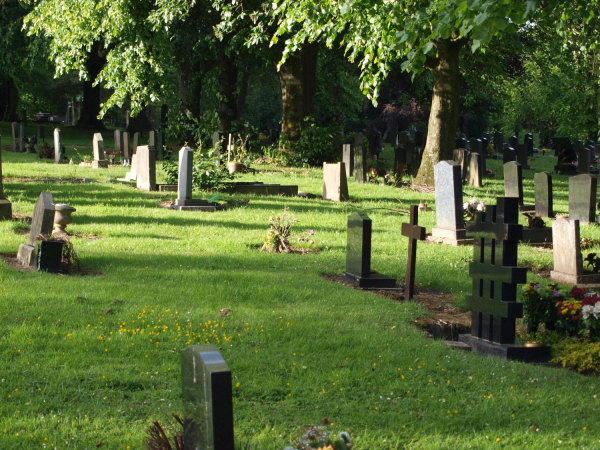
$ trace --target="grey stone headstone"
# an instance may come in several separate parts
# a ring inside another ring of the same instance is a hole
[[[123,134],[121,130],[114,130],[114,154],[116,155],[120,155],[123,149],[122,146],[122,134]]]
[[[513,161],[504,164],[504,183],[505,197],[512,198],[519,198],[519,205],[523,205],[523,196],[522,173],[522,168],[520,164]]]
[[[53,133],[54,141],[54,147],[55,163],[58,164],[62,162],[63,156],[63,148],[60,129],[56,128]]]
[[[126,159],[131,159],[132,154],[130,146],[130,139],[129,132],[124,132],[122,133],[123,157]]]
[[[34,209],[32,221],[30,229],[29,245],[34,246],[37,238],[40,234],[44,235],[48,235],[52,233],[54,221],[55,207],[52,194],[48,193],[42,192],[37,201]]]
[[[581,175],[573,176],[569,178],[569,218],[572,220],[577,220],[582,224],[594,223],[596,220],[595,216],[597,191],[597,177],[589,174],[583,174]]]
[[[136,184],[138,189],[146,191],[156,191],[156,152],[154,147],[146,146],[139,146],[136,153],[137,159],[137,171]]]
[[[534,174],[535,205],[535,213],[541,217],[554,217],[553,207],[552,176],[548,171]]]
[[[20,146],[19,148],[18,131],[18,124],[17,122],[13,122],[12,121],[11,126],[13,141],[13,151],[16,152],[22,151],[21,150]]]
[[[463,148],[458,148],[453,151],[453,161],[460,166],[461,179],[465,179],[467,174],[468,168],[468,156],[467,151]]]
[[[323,163],[323,199],[335,201],[349,201],[348,187],[346,175],[345,163],[342,162],[338,163]]]
[[[503,152],[504,148],[504,140],[503,133],[501,132],[496,132],[495,131],[493,140],[494,148],[496,152],[496,154],[500,154]]]
[[[192,185],[193,163],[193,150],[188,147],[183,147],[179,152],[179,161],[178,184],[178,200],[188,200],[192,199]]]
[[[156,135],[154,130],[152,130],[148,132],[148,145],[154,147],[156,146]]]
[[[345,165],[346,175],[348,179],[353,175],[354,155],[353,149],[351,144],[343,144],[342,153],[342,160]]]
[[[482,187],[483,172],[482,167],[482,155],[474,152],[471,152],[469,159],[468,184],[475,187]]]
[[[347,243],[346,268],[346,272],[364,278],[370,277],[372,220],[365,213],[358,211],[351,214],[348,218]]]
[[[366,151],[365,147],[363,143],[363,137],[362,133],[358,133],[355,138],[354,151],[354,166],[353,173],[354,171],[355,182],[360,183],[366,182]]]
[[[164,158],[164,133],[161,131],[156,131],[156,148],[157,156],[158,160],[163,160]]]
[[[221,135],[222,135],[219,131],[215,131],[212,135],[212,148],[215,149],[220,145],[221,141]]]
[[[140,143],[141,136],[140,132],[135,132],[133,135],[133,139],[132,154],[134,154],[134,156],[137,152],[137,149]]]
[[[93,159],[96,161],[105,160],[104,156],[104,152],[103,139],[101,133],[95,133],[93,137]]]
[[[190,346],[181,352],[182,376],[182,393],[184,413],[184,448],[191,450],[235,450],[231,371],[216,346],[212,345]]]
[[[455,161],[442,161],[434,166],[435,199],[436,207],[436,225],[432,232],[433,237],[442,237],[454,240],[463,239],[465,236],[465,230],[462,206],[462,179],[460,166]]]
[[[563,218],[559,218],[554,221],[552,227],[554,264],[554,269],[552,276],[554,279],[554,272],[568,275],[572,277],[576,277],[583,274],[583,263],[580,248],[580,236],[579,221],[577,220]]]
[[[125,179],[132,181],[136,181],[137,177],[138,163],[138,159],[136,154],[131,155],[131,160],[130,171],[126,173]]]
[[[25,136],[24,125],[20,125],[19,139],[19,147],[21,152],[25,151],[24,140]]]

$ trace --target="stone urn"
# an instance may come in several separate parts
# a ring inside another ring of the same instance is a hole
[[[228,169],[230,174],[243,172],[246,170],[246,166],[242,163],[238,162],[228,162]]]
[[[66,226],[73,222],[72,214],[77,209],[72,207],[67,204],[56,204],[55,207],[54,226],[53,235],[60,234],[66,234]]]

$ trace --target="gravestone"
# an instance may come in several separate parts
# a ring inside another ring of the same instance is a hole
[[[338,163],[323,163],[323,194],[322,196],[324,200],[341,201],[349,201],[348,185],[346,175],[345,163],[342,162]]]
[[[93,155],[92,168],[108,168],[108,161],[104,157],[104,152],[103,139],[101,133],[95,133],[93,139]]]
[[[482,187],[483,171],[482,155],[477,153],[471,152],[469,157],[468,180],[468,185],[476,187]]]
[[[137,149],[140,143],[141,136],[140,132],[135,132],[133,135],[133,140],[132,153],[134,156],[137,152]]]
[[[37,130],[37,134],[38,138],[41,142],[45,142],[45,127],[41,125],[38,125]]]
[[[156,148],[157,156],[158,160],[164,160],[164,156],[165,140],[164,136],[165,136],[164,132],[160,131],[156,131]]]
[[[118,130],[114,130],[114,147],[113,151],[115,155],[120,155],[123,150],[122,141],[122,131]]]
[[[569,218],[573,220],[578,220],[580,224],[596,223],[595,213],[596,209],[597,177],[589,174],[582,174],[580,175],[569,177]]]
[[[424,227],[418,226],[418,205],[411,205],[410,210],[410,223],[402,223],[402,229],[401,234],[409,239],[408,251],[407,270],[404,295],[405,300],[409,300],[413,298],[415,273],[416,267],[416,262],[417,240],[425,240],[426,230]]]
[[[354,168],[353,170],[354,174],[355,182],[360,183],[366,182],[366,152],[363,143],[363,137],[362,133],[358,133],[355,138],[354,151]]]
[[[455,140],[455,148],[458,149],[463,149],[467,150],[468,148],[467,138],[460,138]]]
[[[472,152],[481,153],[482,149],[482,141],[479,139],[471,139],[470,142],[470,151]]]
[[[12,219],[12,206],[10,201],[4,198],[3,186],[2,169],[2,150],[1,135],[0,138],[0,220],[8,220]]]
[[[232,391],[232,378],[230,370],[216,346],[212,345],[189,346],[181,352],[182,395],[184,412],[183,437],[185,449],[194,450],[231,450],[235,449]]]
[[[576,144],[581,143],[581,145],[576,145],[577,151],[578,174],[586,174],[590,173],[592,162],[592,150],[588,147],[583,147],[582,141],[576,141],[575,145]]]
[[[130,146],[130,139],[129,132],[123,132],[122,135],[122,141],[123,155],[124,159],[130,160],[132,156],[132,152]]]
[[[410,133],[407,131],[404,131],[400,132],[398,137],[399,143],[400,144],[405,144],[405,143],[410,141]]]
[[[156,191],[156,152],[153,146],[139,146],[135,156],[137,160],[136,185],[138,189],[146,191]]]
[[[534,174],[535,205],[535,213],[541,217],[554,217],[553,207],[552,176],[548,171]]]
[[[212,135],[212,148],[216,150],[219,150],[221,146],[222,133],[218,131],[215,131]]]
[[[371,271],[371,248],[372,220],[363,212],[354,212],[348,218],[346,271],[343,275],[345,279],[356,286],[363,288],[394,288],[396,280],[381,274]]]
[[[60,164],[63,160],[63,147],[61,137],[61,133],[59,128],[55,128],[53,133],[54,143],[54,148],[55,164]]]
[[[467,174],[468,170],[468,161],[469,159],[467,150],[463,148],[458,148],[453,151],[453,161],[460,166],[461,181],[462,180],[466,179]]]
[[[398,146],[398,122],[394,119],[393,122],[390,127],[388,133],[388,140],[394,149]]]
[[[57,245],[39,246],[36,253],[36,243],[39,235],[45,236],[51,235],[53,228],[55,212],[55,207],[52,194],[48,193],[42,192],[39,197],[34,208],[29,237],[28,244],[21,244],[18,251],[17,258],[20,264],[37,268],[42,268],[51,271],[60,271],[60,258],[58,262],[58,267],[55,265]],[[48,257],[43,259],[42,256],[43,252]],[[62,243],[61,245],[61,254],[62,252]]]
[[[193,187],[192,183],[193,179],[193,150],[188,147],[183,147],[179,152],[179,166],[178,177],[177,198],[174,205],[171,206],[171,209],[198,211],[207,211],[212,212],[216,211],[216,207],[213,205],[209,206],[208,201],[192,198],[192,191]]]
[[[497,205],[488,205],[484,212],[477,212],[475,221],[467,224],[467,235],[474,237],[474,256],[468,270],[473,280],[471,294],[466,296],[465,305],[472,313],[471,335],[461,335],[460,340],[468,344],[478,353],[503,357],[507,359],[538,360],[547,360],[550,356],[550,347],[527,347],[516,344],[516,319],[523,316],[523,304],[517,301],[517,285],[526,282],[526,269],[517,267],[518,257],[518,243],[522,235],[522,226],[518,224],[519,207],[517,198],[497,198]]]
[[[136,181],[137,179],[138,165],[138,159],[136,154],[133,154],[131,157],[130,171],[126,172],[125,179],[127,181]]]
[[[524,142],[525,147],[526,145],[527,150],[527,154],[530,158],[534,156],[533,135],[530,133],[526,134],[525,133]]]
[[[498,131],[494,133],[494,135],[493,142],[495,151],[497,155],[502,154],[502,153],[504,149],[503,133]]]
[[[24,142],[25,136],[24,125],[20,125],[19,130],[19,144],[20,152],[26,151],[25,150],[25,146]]]
[[[505,164],[509,162],[512,162],[516,160],[516,153],[515,149],[509,146],[505,146],[508,145],[504,143],[505,147],[503,151],[503,164]]]
[[[487,146],[484,146],[482,139],[472,139],[470,142],[471,149],[471,153],[475,153],[479,154],[479,163],[481,170],[482,178],[486,171],[486,150]]]
[[[352,145],[350,144],[343,144],[342,155],[342,160],[345,164],[346,176],[348,178],[352,176],[353,172],[354,157]]]
[[[13,141],[13,152],[20,152],[21,150],[20,145],[19,147],[18,133],[18,128],[17,130],[18,125],[17,122],[13,122],[12,121],[11,126]]]
[[[459,165],[453,161],[442,161],[434,166],[435,199],[436,205],[436,225],[432,230],[432,238],[442,239],[442,242],[454,245],[465,245],[473,242],[467,239],[462,207],[463,203],[462,198],[462,179]]]
[[[515,149],[517,148],[518,144],[518,137],[513,135],[513,136],[510,137],[508,142],[509,146]]]
[[[523,196],[522,173],[522,168],[520,164],[513,161],[504,164],[504,185],[505,197],[518,199],[518,204],[523,206]]]
[[[415,137],[415,147],[421,149],[421,150],[425,147],[425,143],[424,132],[422,131],[415,131],[414,135]]]
[[[148,145],[154,147],[156,146],[156,135],[154,130],[152,130],[148,132]]]
[[[524,144],[517,144],[516,151],[516,157],[517,162],[521,165],[522,169],[526,169],[529,168],[528,163],[528,153],[527,146]]]
[[[557,282],[569,284],[595,284],[600,283],[600,274],[590,273],[585,273],[583,263],[580,245],[580,235],[579,220],[559,218],[555,220],[552,227],[553,233],[553,244],[554,268],[550,274],[551,278]]]

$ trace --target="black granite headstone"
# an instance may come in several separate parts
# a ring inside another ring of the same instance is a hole
[[[569,219],[574,220],[579,220],[580,224],[596,223],[595,213],[596,209],[597,185],[597,176],[588,174],[583,174],[569,177]]]
[[[541,172],[534,175],[535,205],[535,213],[541,217],[554,217],[553,208],[552,179],[550,172]]]
[[[590,173],[592,162],[592,150],[588,147],[583,147],[582,141],[577,141],[576,144],[581,142],[581,146],[577,145],[577,150],[578,174],[585,174]]]
[[[395,279],[376,273],[371,273],[371,250],[372,220],[363,212],[354,212],[348,218],[347,242],[346,271],[344,274],[344,278],[359,287],[366,288],[395,288]]]
[[[509,146],[507,148],[506,145],[508,144],[504,144],[505,146],[503,153],[503,163],[505,164],[509,162],[514,162],[516,159],[516,152],[514,148]]]
[[[495,151],[497,155],[502,154],[502,153],[504,149],[503,134],[502,132],[495,132],[494,134],[494,138],[493,142]]]
[[[51,234],[54,222],[55,208],[54,202],[52,194],[48,193],[42,192],[39,197],[35,205],[30,230],[29,245],[34,246],[37,238],[40,234],[45,235]]]
[[[517,198],[519,206],[523,204],[523,196],[522,173],[522,168],[520,164],[513,161],[504,164],[504,183],[505,197]]]
[[[216,346],[212,345],[189,346],[181,352],[182,374],[182,387],[184,414],[184,448],[191,450],[234,450],[234,431],[231,371]]]
[[[529,157],[533,157],[534,153],[533,148],[534,150],[533,141],[533,134],[529,133],[525,135],[524,139],[524,143],[527,149],[527,154]]]
[[[354,158],[354,154],[353,149],[351,144],[343,144],[342,153],[342,161],[345,165],[346,175],[348,179],[353,174]]]
[[[513,136],[510,137],[508,142],[509,146],[515,149],[517,148],[518,142],[518,137],[513,135]]]
[[[456,139],[455,144],[455,148],[458,149],[463,149],[467,150],[468,148],[468,146],[467,139],[463,138],[458,138],[460,139]]]
[[[528,149],[526,144],[517,144],[516,151],[516,157],[517,162],[521,165],[523,170],[524,169],[529,168],[528,163]]]
[[[488,205],[484,212],[478,212],[475,221],[467,223],[467,234],[474,238],[474,257],[469,269],[469,273],[473,280],[472,291],[466,298],[465,305],[471,311],[472,317],[471,335],[477,338],[486,340],[499,344],[515,344],[516,319],[523,316],[523,304],[517,302],[517,284],[526,283],[526,269],[517,267],[518,242],[522,235],[522,226],[518,224],[519,207],[517,198],[497,198],[497,206]]]
[[[360,183],[366,182],[366,153],[365,148],[363,144],[363,137],[362,133],[358,133],[355,138],[354,151],[354,166],[353,173],[354,171],[355,182]]]
[[[63,242],[59,241],[41,241],[38,245],[37,259],[38,257],[37,266],[38,270],[45,271],[52,273],[61,273],[61,266],[63,247]]]
[[[425,142],[424,135],[423,131],[415,131],[415,135],[414,133],[415,139],[415,147],[422,149],[425,147]]]

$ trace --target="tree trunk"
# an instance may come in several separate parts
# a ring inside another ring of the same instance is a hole
[[[93,84],[106,62],[106,58],[100,53],[101,47],[100,42],[95,41],[89,54],[86,63],[86,69],[88,73],[88,80],[83,80],[83,102],[81,106],[81,115],[76,127],[86,129],[94,129],[101,130],[105,128],[102,122],[98,117],[100,110],[100,92],[101,88],[99,85],[94,87]]]
[[[235,94],[238,75],[238,70],[233,59],[226,52],[229,40],[217,41],[217,49],[218,65],[220,69],[218,89],[220,95],[219,106],[219,117],[221,125],[221,131],[227,133],[232,131],[232,124],[237,118],[237,99]]]
[[[12,77],[7,82],[7,93],[6,98],[7,102],[5,111],[4,120],[9,122],[18,121],[18,117],[17,110],[19,97],[17,88]]]
[[[464,41],[437,40],[436,43],[438,56],[428,61],[427,68],[433,72],[434,78],[434,84],[431,111],[429,119],[426,146],[423,152],[422,162],[415,180],[416,185],[434,186],[434,165],[443,160],[452,159],[459,110],[460,88],[459,54]]]
[[[244,72],[242,73],[238,97],[237,100],[237,116],[240,120],[244,112],[244,108],[248,92],[250,74],[248,70],[244,70]]]
[[[296,136],[298,132],[298,125],[305,117],[313,114],[314,110],[314,99],[316,88],[316,76],[318,45],[317,43],[312,43],[304,46],[300,52],[290,55],[286,62],[280,67],[279,76],[282,93],[282,134],[292,138]]]

